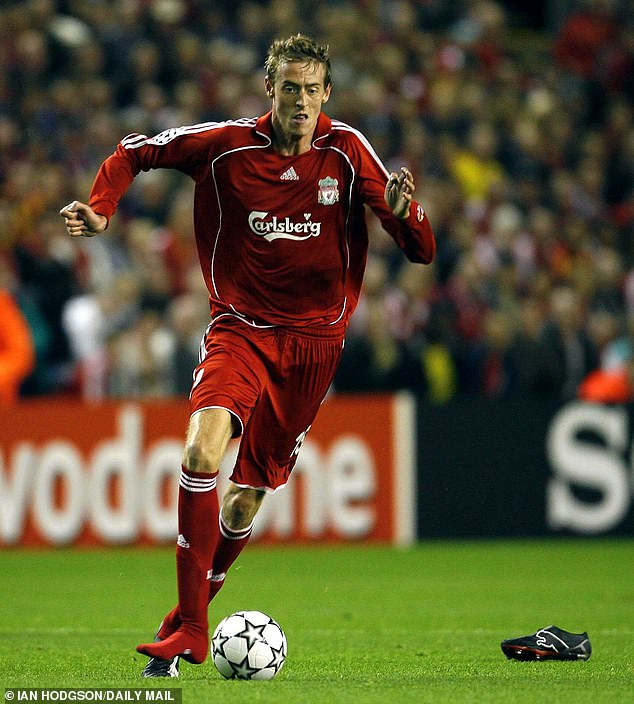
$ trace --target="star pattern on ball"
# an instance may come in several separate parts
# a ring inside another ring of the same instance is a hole
[[[253,675],[259,671],[259,668],[251,667],[248,663],[248,656],[240,663],[231,663],[232,669],[235,675],[238,679],[251,679]]]
[[[235,679],[250,680],[254,678],[263,679],[271,679],[283,667],[286,656],[286,641],[283,630],[275,620],[259,611],[241,611],[232,614],[221,621],[214,632],[211,649],[213,661],[221,675],[227,679]]]
[[[272,662],[271,660],[270,666],[274,668],[276,672],[280,669],[285,660],[284,645],[279,648],[275,648],[271,647],[271,650],[274,656]]]
[[[229,639],[229,637],[223,636],[221,632],[213,638],[213,647],[215,651],[220,652],[224,657],[225,655],[224,646]]]
[[[245,620],[245,629],[241,632],[240,636],[247,640],[247,650],[250,650],[255,643],[263,639],[263,631],[267,624],[259,626],[253,624],[246,619]]]

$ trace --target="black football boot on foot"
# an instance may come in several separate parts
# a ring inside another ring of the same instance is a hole
[[[143,678],[166,677],[170,677],[175,678],[179,677],[179,664],[180,656],[177,655],[172,658],[167,660],[154,657],[150,658],[142,672]],[[154,639],[156,643],[161,640],[157,634]]]

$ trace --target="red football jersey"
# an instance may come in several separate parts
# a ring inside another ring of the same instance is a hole
[[[195,182],[194,228],[200,263],[210,296],[212,316],[233,315],[254,326],[345,326],[357,303],[365,267],[368,243],[363,205],[367,204],[379,217],[384,227],[411,261],[429,263],[435,255],[434,235],[421,206],[413,201],[408,220],[396,219],[383,201],[388,172],[361,133],[320,113],[310,151],[294,156],[284,156],[272,149],[270,113],[258,118],[171,128],[151,138],[136,134],[124,138],[98,172],[89,200],[94,211],[109,218],[137,173],[155,168],[175,168],[191,176]]]

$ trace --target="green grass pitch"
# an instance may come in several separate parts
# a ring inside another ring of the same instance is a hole
[[[634,702],[634,540],[574,540],[429,542],[406,550],[384,547],[248,547],[232,570],[227,583],[210,610],[210,625],[238,609],[259,609],[278,619],[287,634],[289,650],[285,668],[270,682],[224,681],[209,660],[199,667],[183,663],[180,680],[144,680],[138,677],[146,659],[135,652],[135,644],[152,638],[154,628],[175,597],[173,549],[122,549],[33,551],[5,550],[0,553],[0,681],[3,687],[178,687],[184,703],[346,704],[477,703],[544,701],[559,704],[588,702],[618,704]],[[503,638],[523,635],[551,623],[572,631],[588,630],[594,651],[589,662],[522,663],[505,659],[498,645]]]

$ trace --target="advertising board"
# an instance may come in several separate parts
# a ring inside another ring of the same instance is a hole
[[[108,403],[88,405],[68,400],[30,401],[0,413],[0,545],[43,545],[150,544],[175,540],[177,484],[188,414],[188,402]],[[414,403],[408,396],[332,397],[327,398],[303,444],[290,482],[264,502],[255,527],[254,538],[262,541],[365,540],[405,543],[415,540],[414,442]],[[231,470],[239,443],[234,441],[221,468],[221,488]]]

